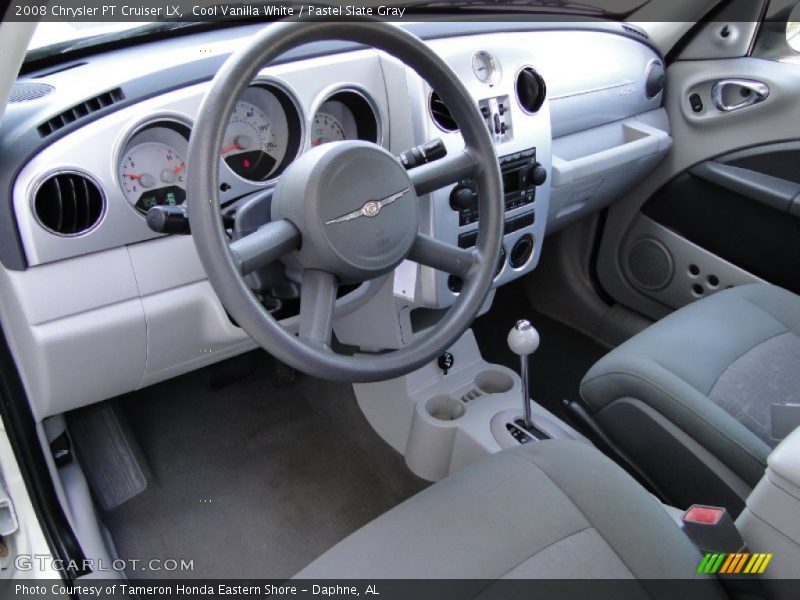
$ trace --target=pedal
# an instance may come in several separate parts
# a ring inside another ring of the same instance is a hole
[[[69,435],[76,455],[83,468],[94,496],[103,510],[110,510],[117,507],[143,492],[147,486],[149,471],[145,460],[125,415],[115,403],[107,402],[70,413],[67,417]]]
[[[252,374],[255,366],[255,353],[249,351],[248,353],[228,359],[218,363],[207,366],[202,371],[203,376],[209,386],[213,390],[218,390],[233,384]]]

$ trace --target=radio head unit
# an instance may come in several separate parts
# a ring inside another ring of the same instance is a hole
[[[547,175],[545,168],[536,161],[536,148],[531,148],[520,152],[504,156],[499,159],[503,181],[505,210],[509,211],[533,203],[535,199],[535,188],[546,181]],[[464,226],[475,222],[479,219],[477,191],[474,181],[469,178],[458,182],[451,192],[450,199],[451,208],[459,212],[459,226]]]

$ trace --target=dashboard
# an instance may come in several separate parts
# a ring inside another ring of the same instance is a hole
[[[163,235],[148,228],[146,213],[153,206],[180,206],[186,201],[186,157],[195,117],[211,79],[226,57],[258,28],[243,26],[120,49],[44,72],[28,73],[16,83],[22,100],[10,104],[0,132],[0,189],[7,185],[9,199],[0,222],[0,310],[30,397],[39,418],[131,391],[253,348],[253,342],[228,316],[205,278],[190,236]],[[622,24],[428,23],[409,27],[445,59],[471,93],[493,139],[504,175],[506,221],[502,252],[494,285],[500,286],[536,269],[547,234],[607,205],[647,175],[670,148],[669,125],[661,105],[664,63],[639,30]],[[219,149],[219,202],[233,238],[268,220],[271,192],[286,167],[306,150],[321,144],[358,139],[378,144],[397,155],[438,137],[449,154],[464,148],[457,124],[434,90],[414,72],[381,52],[348,44],[326,43],[302,47],[262,70],[237,102]],[[349,290],[339,299],[335,332],[340,341],[371,351],[400,346],[429,326],[458,297],[460,281],[443,273],[406,261],[394,274]],[[421,231],[461,248],[475,245],[479,216],[473,183],[467,180],[419,198]],[[293,328],[298,290],[281,265],[250,277],[267,307]]]

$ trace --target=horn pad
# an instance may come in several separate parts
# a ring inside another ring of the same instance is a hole
[[[414,242],[418,227],[417,197],[407,172],[397,158],[380,146],[362,141],[343,141],[325,144],[308,151],[287,168],[276,187],[272,203],[272,220],[287,219],[297,227],[302,236],[302,247],[289,258],[307,269],[320,269],[336,274],[343,283],[362,282],[390,272],[407,256]]]

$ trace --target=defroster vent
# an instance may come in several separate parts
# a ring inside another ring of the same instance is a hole
[[[57,115],[49,119],[37,128],[40,135],[45,137],[66,126],[102,109],[121,101],[125,98],[124,94],[120,88],[117,88],[104,93],[84,101]]]

